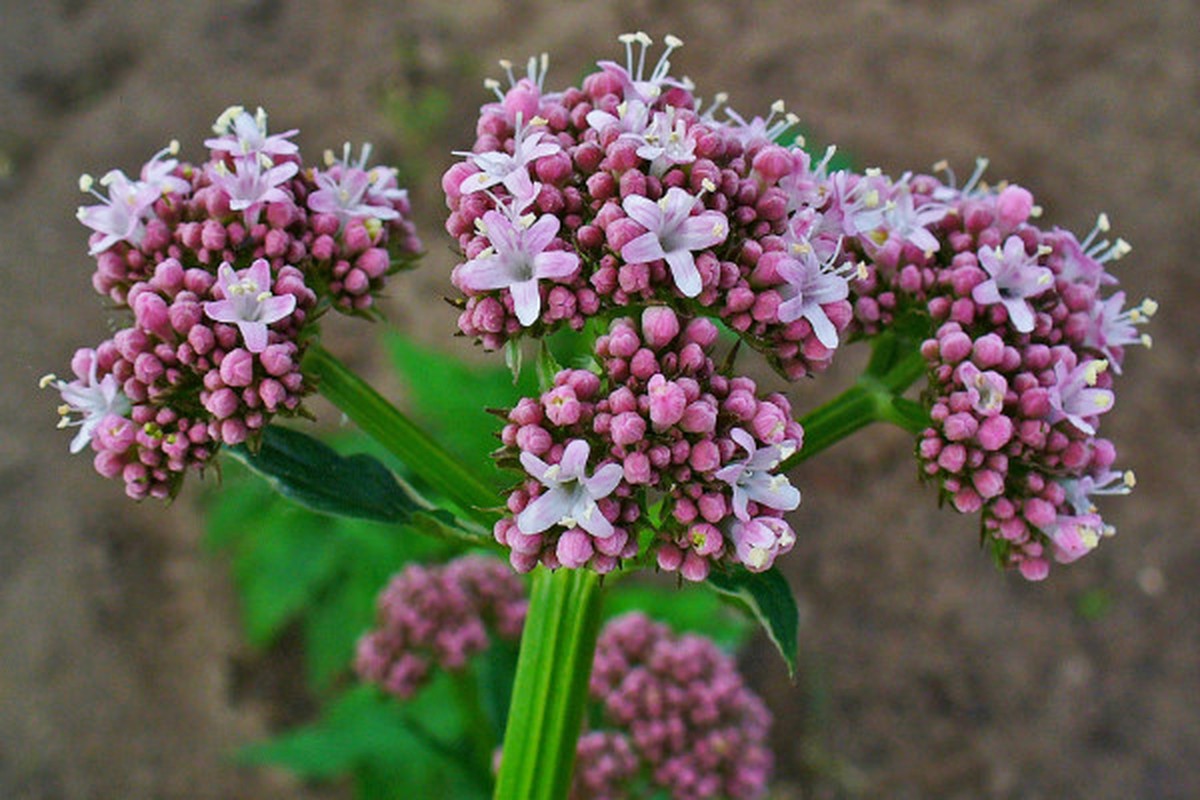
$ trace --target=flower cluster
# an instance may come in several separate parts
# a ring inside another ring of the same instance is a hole
[[[378,598],[376,627],[359,639],[354,669],[362,680],[377,684],[386,691],[403,699],[411,697],[428,681],[432,670],[461,671],[473,655],[488,649],[490,634],[512,642],[519,639],[525,620],[528,603],[523,582],[498,560],[481,556],[465,556],[441,566],[410,565],[393,578]]]
[[[1115,450],[1109,441],[1098,436],[1099,417],[1113,407],[1112,373],[1119,374],[1127,345],[1151,343],[1137,328],[1154,314],[1157,305],[1148,300],[1127,311],[1123,291],[1104,296],[1104,288],[1118,283],[1105,267],[1129,251],[1127,243],[1099,238],[1109,227],[1105,215],[1082,244],[1070,231],[1040,228],[1033,222],[1040,212],[1028,190],[1008,183],[989,189],[979,181],[985,161],[962,189],[926,175],[894,181],[874,172],[853,181],[847,197],[868,196],[883,212],[877,227],[849,240],[848,246],[867,254],[865,275],[851,284],[855,313],[854,331],[870,334],[893,324],[899,315],[912,311],[928,318],[936,330],[920,349],[931,369],[926,396],[932,424],[922,433],[917,450],[923,471],[962,513],[982,511],[984,530],[1000,563],[1018,567],[1025,577],[1036,580],[1047,576],[1051,557],[1065,564],[1089,552],[1112,528],[1101,521],[1091,496],[1127,493],[1134,484],[1133,473],[1114,471]],[[922,226],[920,235],[898,233],[886,211],[900,207]]]
[[[774,760],[765,742],[772,718],[764,704],[745,684],[733,660],[708,640],[695,635],[679,635],[635,612],[609,622],[599,637],[589,688],[591,697],[601,710],[599,722],[580,738],[572,797],[617,799],[643,796],[639,786],[679,800],[710,798],[750,800],[764,796]]]
[[[517,80],[509,66],[509,89],[492,82],[498,101],[482,107],[475,144],[442,178],[450,213],[446,228],[457,240],[464,259],[451,276],[462,293],[459,328],[491,350],[528,330],[537,335],[564,324],[579,329],[589,317],[631,305],[669,303],[720,317],[791,379],[825,368],[852,316],[846,276],[859,267],[843,252],[836,220],[826,216],[830,195],[824,161],[814,166],[802,148],[778,144],[797,120],[777,103],[769,116],[748,121],[729,109],[720,118],[724,97],[702,110],[687,81],[671,77],[669,56],[682,42],[667,36],[667,49],[648,75],[644,64],[651,39],[640,33],[621,37],[628,53],[625,67],[606,60],[578,86],[559,92],[544,91],[545,61],[531,60],[528,75]]]
[[[588,691],[599,713],[578,740],[573,798],[625,798],[641,796],[639,788],[667,789],[674,798],[749,800],[763,796],[773,764],[766,741],[771,716],[759,698],[745,684],[732,658],[698,635],[674,636],[669,629],[635,612],[608,622],[599,637]],[[460,671],[470,658],[486,649],[492,636],[513,642],[520,637],[527,607],[524,584],[502,562],[483,556],[464,556],[441,566],[410,565],[395,577],[378,597],[376,626],[359,640],[355,668],[360,678],[403,700],[410,698],[428,682],[434,670]]]
[[[603,573],[636,556],[644,544],[659,566],[694,581],[704,580],[713,564],[736,563],[756,572],[770,568],[776,556],[790,549],[796,537],[782,515],[800,505],[800,493],[775,468],[801,445],[803,430],[792,418],[788,399],[777,393],[760,399],[753,379],[721,374],[711,356],[719,332],[707,318],[685,319],[666,306],[650,306],[638,322],[618,318],[594,346],[601,373],[571,368],[557,373],[553,386],[538,399],[524,398],[508,413],[499,463],[523,467],[527,478],[508,497],[509,516],[497,522],[493,532],[519,571],[528,571],[540,562],[549,567],[589,567]],[[655,534],[640,544],[633,534],[634,522]]]
[[[106,477],[121,477],[131,497],[172,497],[189,467],[202,468],[221,445],[251,441],[276,413],[294,414],[310,389],[298,367],[315,320],[326,307],[364,315],[371,309],[385,276],[416,255],[420,245],[407,218],[410,208],[391,168],[366,168],[367,148],[358,162],[330,160],[328,169],[303,169],[292,132],[268,134],[265,114],[232,107],[217,120],[208,163],[193,165],[176,160],[177,142],[153,156],[135,180],[114,169],[98,180],[108,195],[101,194],[90,177],[81,178],[81,188],[95,195],[101,203],[79,208],[78,219],[92,230],[89,253],[96,258],[95,289],[132,316],[132,323],[96,347],[79,349],[72,362],[73,381],[49,376],[42,383],[62,393],[62,424],[79,426],[71,452],[93,447],[95,468]]]

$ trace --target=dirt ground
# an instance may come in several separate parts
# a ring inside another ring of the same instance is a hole
[[[936,508],[933,494],[917,487],[909,440],[894,431],[869,431],[796,472],[805,495],[798,548],[785,561],[803,611],[801,678],[793,687],[765,648],[748,656],[745,666],[774,709],[781,795],[814,798],[1188,798],[1200,796],[1200,546],[1196,538],[1200,496],[1188,477],[1200,474],[1200,333],[1187,303],[1200,301],[1200,224],[1200,10],[1191,0],[1094,0],[759,2],[382,2],[350,0],[167,3],[133,0],[4,1],[0,26],[0,213],[0,319],[10,320],[0,373],[0,797],[24,800],[335,798],[340,790],[298,787],[284,775],[239,770],[228,760],[232,748],[270,731],[298,699],[263,686],[290,686],[288,654],[256,655],[240,640],[227,568],[201,552],[194,490],[173,507],[130,504],[53,430],[55,399],[35,388],[41,373],[65,370],[71,351],[104,335],[105,310],[90,288],[85,230],[74,221],[79,173],[134,167],[173,137],[196,159],[211,120],[230,103],[266,106],[276,129],[298,127],[309,159],[346,139],[375,141],[380,157],[408,163],[429,255],[419,272],[396,283],[389,319],[428,342],[452,344],[453,312],[429,300],[445,291],[451,258],[442,233],[437,178],[455,148],[470,146],[473,117],[497,58],[551,52],[551,86],[566,85],[593,60],[618,56],[617,34],[628,29],[677,34],[688,43],[673,61],[708,95],[727,89],[734,107],[752,114],[783,97],[816,140],[837,142],[860,162],[897,173],[946,158],[966,172],[977,154],[991,157],[991,176],[1014,178],[1034,191],[1051,221],[1084,233],[1103,210],[1135,250],[1118,266],[1127,292],[1160,300],[1153,351],[1132,353],[1105,428],[1140,479],[1136,494],[1105,509],[1121,532],[1093,555],[1037,586],[995,572],[976,546],[976,522]],[[369,369],[371,344],[348,327],[332,330],[332,348]],[[791,393],[802,410],[851,379],[846,368]],[[409,114],[397,125],[384,108],[436,108],[450,101],[431,128]]]

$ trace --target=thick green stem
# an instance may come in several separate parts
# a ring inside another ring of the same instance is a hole
[[[800,419],[805,432],[803,448],[781,464],[784,471],[813,456],[871,423],[882,421],[890,422],[914,433],[919,432],[927,423],[923,409],[902,397],[903,393],[927,371],[926,362],[919,352],[897,353],[896,341],[888,337],[877,344],[867,369],[854,385],[830,401]]]
[[[587,701],[588,686],[600,620],[602,595],[599,575],[587,570],[562,569],[552,572],[540,568],[534,577],[529,610],[522,639],[495,795],[495,800],[561,800],[567,796],[572,779],[577,741]]]
[[[488,510],[500,503],[496,492],[421,429],[366,382],[320,345],[315,343],[309,348],[302,365],[305,374],[316,382],[319,391],[370,436],[390,451],[418,477],[441,493],[477,522],[490,526],[496,516]]]

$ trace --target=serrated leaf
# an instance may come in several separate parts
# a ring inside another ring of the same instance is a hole
[[[794,675],[797,658],[799,615],[794,596],[785,577],[776,568],[756,573],[739,567],[722,571],[715,570],[709,575],[708,582],[716,591],[736,598],[745,604],[755,616],[785,661],[790,676]]]
[[[267,480],[280,494],[313,511],[347,517],[397,523],[406,521],[420,505],[407,488],[401,485],[391,471],[375,458],[364,454],[344,456],[319,440],[298,431],[271,425],[264,431],[260,447],[255,453],[242,445],[229,448],[231,455]]]

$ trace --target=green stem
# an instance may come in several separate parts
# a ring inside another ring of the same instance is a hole
[[[317,384],[319,391],[370,436],[379,442],[409,468],[418,477],[444,495],[475,521],[490,526],[495,520],[495,515],[486,509],[495,508],[499,501],[496,492],[390,403],[376,390],[320,345],[315,343],[309,348],[302,365],[304,373]]]
[[[803,448],[782,463],[781,468],[786,470],[811,457],[874,422],[886,421],[917,434],[928,424],[923,410],[916,404],[902,397],[903,393],[927,372],[927,364],[918,350],[898,354],[896,341],[885,334],[875,346],[868,368],[854,385],[830,401],[800,419],[805,432]]]
[[[561,569],[551,572],[541,568],[535,573],[507,723],[495,800],[561,800],[567,796],[571,784],[577,741],[587,701],[588,684],[600,622],[602,594],[599,575],[589,570]]]

